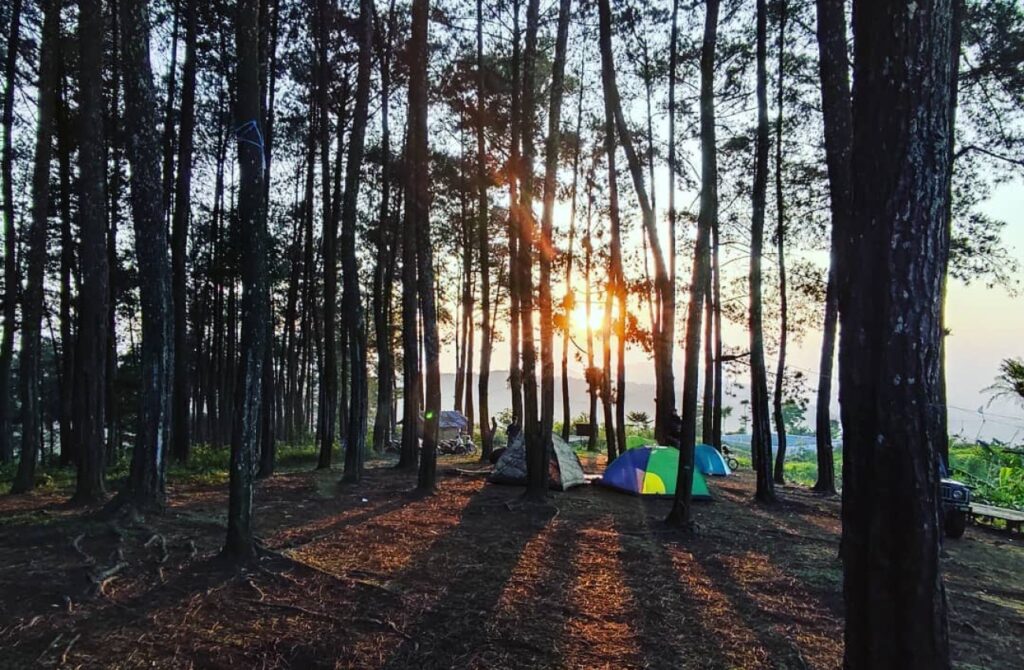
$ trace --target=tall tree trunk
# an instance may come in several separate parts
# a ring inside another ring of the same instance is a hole
[[[509,276],[508,280],[510,301],[510,365],[509,378],[513,419],[514,424],[521,427],[523,423],[523,401],[521,356],[520,309],[521,292],[519,286],[519,275],[518,266],[520,235],[518,181],[521,170],[520,163],[521,112],[520,103],[520,72],[521,36],[519,18],[521,0],[513,0],[513,39],[511,65],[510,154],[507,174],[509,197]]]
[[[60,0],[47,0],[44,5],[37,102],[38,114],[35,155],[32,180],[32,219],[27,242],[27,278],[22,311],[20,380],[22,429],[21,455],[18,470],[11,491],[15,493],[27,492],[34,487],[36,459],[41,450],[40,431],[42,422],[39,392],[39,374],[41,347],[41,323],[44,306],[43,284],[46,264],[51,160],[57,101],[60,28]],[[15,49],[14,44],[9,43],[8,48]]]
[[[616,425],[612,405],[611,368],[611,342],[613,330],[612,325],[616,280],[609,264],[605,285],[605,298],[602,328],[602,367],[599,380],[600,388],[600,397],[602,405],[608,463],[612,462],[619,454]],[[614,170],[609,170],[609,175],[614,174]],[[617,200],[614,212],[617,211]],[[608,182],[611,183],[611,175]]]
[[[614,66],[611,39],[611,12],[608,0],[600,0],[599,5],[599,41],[601,56],[601,71],[604,107],[605,150],[608,167],[609,218],[611,231],[609,266],[606,287],[604,323],[604,371],[602,379],[602,400],[604,411],[609,463],[623,450],[624,438],[619,439],[618,434],[625,431],[621,422],[617,427],[611,413],[610,349],[611,345],[613,299],[625,290],[622,279],[621,242],[616,161],[616,136],[615,109],[617,98],[614,81]],[[638,197],[645,198],[645,192],[641,187],[638,191]],[[627,315],[623,312],[618,316],[624,320]]]
[[[713,429],[714,403],[714,389],[715,379],[714,375],[713,318],[714,307],[712,293],[712,271],[709,264],[706,284],[704,288],[704,319],[703,350],[704,360],[701,428],[701,441],[706,444],[711,442],[711,436]]]
[[[591,164],[586,181],[587,201],[586,226],[586,235],[584,241],[584,268],[586,339],[587,368],[585,374],[587,384],[589,400],[589,426],[588,451],[593,452],[597,450],[597,438],[598,426],[596,417],[599,386],[599,381],[596,376],[593,327],[592,322],[592,303],[591,274],[593,259],[592,230],[594,197],[593,191],[595,170],[597,162],[595,151],[595,157]]]
[[[17,241],[14,217],[13,148],[14,99],[17,87],[17,63],[20,41],[20,25],[22,9],[22,0],[12,0],[4,75],[4,93],[2,114],[3,144],[0,148],[0,176],[3,182],[4,258],[3,332],[0,341],[0,462],[8,462],[13,459],[13,450],[10,405],[11,371],[19,283],[17,257]]]
[[[302,219],[302,266],[301,325],[299,331],[301,338],[301,350],[302,360],[298,365],[298,376],[296,380],[292,408],[294,429],[305,437],[308,433],[310,423],[306,415],[307,378],[312,356],[312,332],[311,324],[315,302],[314,294],[315,270],[313,228],[315,189],[316,155],[318,131],[316,114],[311,112],[317,104],[312,100],[308,126],[307,167],[304,187]]]
[[[720,226],[719,219],[717,215],[712,222],[711,237],[712,291],[714,330],[714,375],[712,429],[711,444],[716,450],[722,451],[723,391],[723,352],[721,286],[719,254],[720,240]]]
[[[751,374],[752,460],[757,475],[756,499],[761,502],[772,502],[775,498],[772,474],[771,429],[763,335],[762,276],[762,258],[766,196],[768,172],[769,134],[767,111],[767,78],[766,69],[767,47],[767,15],[766,0],[757,0],[757,35],[756,39],[757,81],[757,118],[756,147],[749,279],[750,291],[749,321]]]
[[[167,81],[167,87],[164,99],[164,117],[162,141],[163,152],[162,173],[162,186],[161,201],[163,205],[162,210],[166,214],[171,211],[171,201],[174,182],[174,151],[176,138],[175,133],[176,128],[174,103],[176,99],[179,32],[181,13],[181,0],[171,0],[172,19],[170,60],[168,64]]]
[[[818,475],[814,490],[829,493],[835,493],[835,479],[830,413],[832,378],[838,309],[840,259],[838,249],[843,232],[850,224],[852,192],[851,154],[852,150],[852,113],[851,109],[845,4],[842,0],[817,0],[817,36],[826,160],[829,179],[831,216],[832,220],[830,261],[826,297],[816,413],[816,446]]]
[[[260,65],[261,109],[263,113],[263,154],[264,166],[263,189],[264,208],[268,210],[271,182],[272,146],[273,147],[277,72],[277,52],[280,0],[262,0],[260,7]],[[271,293],[268,288],[266,310],[267,318],[264,362],[259,457],[260,461],[258,476],[263,479],[275,473],[278,430],[280,423],[278,415],[281,403],[279,394],[282,389],[278,387],[274,372],[275,318]]]
[[[582,147],[581,134],[582,128],[584,81],[583,77],[585,61],[581,60],[579,76],[579,94],[577,106],[573,161],[573,178],[571,190],[570,220],[565,273],[565,297],[562,303],[566,318],[563,331],[561,369],[563,422],[561,434],[563,441],[569,440],[572,423],[568,370],[569,352],[571,337],[571,316],[575,303],[575,298],[572,283],[575,254],[577,210],[577,198],[580,162]]]
[[[955,160],[956,132],[956,121],[959,96],[959,78],[962,42],[962,26],[966,9],[966,0],[952,0],[952,32],[950,42],[950,53],[952,72],[950,84],[950,127],[954,137],[949,144],[949,160],[951,164],[945,196],[947,214],[946,241],[947,254],[943,261],[944,268],[941,303],[942,340],[940,355],[939,381],[935,399],[932,403],[934,427],[933,444],[937,444],[940,457],[947,470],[950,468],[949,455],[946,361],[946,338],[948,334],[946,326],[946,300],[948,276],[948,240],[952,233],[953,217],[952,203],[953,197],[953,187],[952,180]]]
[[[429,54],[428,49],[428,26],[429,0],[412,0],[412,28],[409,49],[410,58],[409,119],[411,158],[409,166],[410,174],[414,175],[412,184],[413,196],[408,203],[415,210],[412,219],[416,225],[418,291],[422,312],[425,361],[425,393],[424,438],[417,485],[418,490],[425,493],[433,491],[436,483],[436,465],[438,426],[441,401],[440,389],[439,344],[434,287],[434,274],[429,212],[430,199],[429,186],[429,158],[427,76]]]
[[[600,0],[599,5],[600,18],[609,24],[607,30],[601,33],[602,71],[604,94],[609,99],[619,146],[623,148],[634,186],[634,191],[641,209],[644,230],[654,263],[655,285],[658,296],[660,322],[675,320],[674,294],[656,226],[655,211],[644,184],[643,164],[635,149],[630,131],[623,112],[616,80],[611,41],[611,12],[608,0]],[[655,370],[657,391],[655,425],[656,435],[665,435],[674,404],[674,378],[672,360],[672,340],[665,337],[670,334],[657,324],[653,324]],[[626,305],[625,285],[621,270],[621,250],[614,241],[617,227],[613,222],[612,254],[619,256],[619,307],[621,314],[617,329],[619,333],[618,398],[617,412],[620,425],[618,433],[619,451],[625,451],[624,412],[625,393],[624,340]]]
[[[75,349],[72,308],[73,298],[73,277],[75,261],[74,238],[72,232],[71,192],[72,188],[71,161],[73,127],[70,118],[66,89],[66,70],[69,58],[63,41],[61,47],[57,138],[60,192],[60,236],[61,244],[60,267],[60,297],[59,304],[61,343],[61,375],[59,423],[60,443],[59,465],[63,467],[76,462],[75,451],[77,443],[73,436],[74,401],[76,384],[75,377]]]
[[[564,78],[571,0],[560,0],[548,119],[548,130],[545,147],[545,166],[541,234],[539,246],[540,268],[539,306],[540,310],[541,354],[541,388],[540,449],[528,463],[527,495],[541,500],[546,496],[548,481],[549,452],[551,448],[554,414],[554,341],[551,278],[551,266],[554,255],[553,236],[553,213],[557,185],[556,180],[560,145],[561,111],[564,87]]]
[[[390,441],[392,417],[394,366],[390,317],[391,302],[385,296],[385,276],[393,272],[395,242],[391,208],[391,157],[389,116],[393,29],[395,17],[394,0],[390,1],[386,32],[378,28],[377,35],[380,52],[381,88],[381,200],[376,243],[377,253],[373,276],[374,288],[372,296],[378,372],[377,399],[372,441],[374,452],[381,454]]]
[[[172,453],[179,462],[187,462],[190,450],[189,417],[189,375],[191,359],[188,343],[186,259],[188,230],[191,213],[191,179],[193,138],[195,122],[195,109],[197,30],[197,0],[186,0],[186,50],[183,71],[182,97],[180,115],[180,135],[178,149],[178,169],[172,228],[172,278],[174,302],[174,382],[172,408]]]
[[[337,267],[336,249],[337,219],[332,212],[330,161],[329,155],[330,139],[330,125],[328,103],[328,30],[327,23],[328,3],[324,0],[318,0],[315,17],[317,57],[317,86],[318,114],[320,125],[321,165],[323,224],[322,242],[323,264],[323,351],[324,364],[322,372],[320,414],[318,470],[330,468],[334,444],[338,397],[336,337]],[[339,124],[337,131],[340,137],[343,133],[343,127]],[[340,167],[341,156],[340,152],[337,160]]]
[[[695,440],[696,436],[699,359],[701,344],[701,322],[704,300],[709,284],[710,232],[718,210],[717,169],[714,100],[714,70],[719,8],[719,0],[707,0],[705,24],[701,54],[701,73],[700,114],[702,173],[701,199],[690,289],[684,357],[684,380],[682,398],[682,422],[679,443],[680,452],[676,488],[672,508],[665,522],[688,529],[692,526],[691,511]]]
[[[656,226],[654,208],[650,201],[644,184],[643,165],[634,145],[623,111],[616,81],[611,41],[611,12],[608,0],[601,0],[599,7],[600,18],[609,24],[607,30],[601,33],[602,71],[605,97],[609,98],[618,140],[625,153],[636,196],[641,209],[645,234],[654,261],[655,285],[658,294],[659,312],[664,320],[674,320],[675,306],[667,269]],[[657,394],[655,423],[657,433],[664,433],[674,405],[674,379],[672,367],[672,344],[658,324],[653,324],[654,352]],[[619,338],[618,347],[617,396],[618,444],[620,452],[625,450],[624,418],[625,414],[625,323],[627,311],[626,289],[621,268],[621,249],[617,241],[615,216],[612,228],[612,255],[618,257],[618,298],[620,317],[617,323]]]
[[[106,181],[105,176],[102,85],[104,28],[104,17],[99,0],[78,0],[79,80],[79,141],[78,216],[80,228],[82,281],[79,296],[79,321],[77,331],[77,414],[75,434],[78,440],[78,474],[72,503],[87,504],[99,501],[105,494],[104,414],[107,369],[109,276],[105,206]]]
[[[482,0],[476,0],[477,23],[476,28],[476,89],[477,197],[477,236],[481,281],[481,348],[478,381],[478,400],[481,443],[481,461],[488,462],[493,446],[493,435],[490,427],[489,382],[492,348],[490,268],[490,257],[488,195],[487,191],[489,178],[486,160],[485,128],[486,108],[484,83],[483,20]]]
[[[420,455],[419,433],[420,365],[418,323],[417,319],[419,302],[417,298],[416,231],[418,217],[428,214],[429,202],[420,202],[420,198],[427,198],[429,193],[420,191],[417,171],[426,161],[415,154],[418,149],[416,134],[419,128],[410,126],[407,130],[404,172],[406,181],[404,215],[401,244],[402,248],[402,294],[401,298],[403,385],[402,441],[398,469],[416,469]],[[412,105],[412,94],[410,90],[410,108]],[[411,54],[409,64],[414,63]]]
[[[240,187],[238,216],[240,228],[242,280],[243,284],[241,362],[238,372],[237,394],[232,433],[227,539],[223,554],[238,563],[252,560],[254,552],[252,521],[253,482],[261,421],[263,369],[265,365],[266,327],[269,318],[266,249],[266,216],[263,185],[265,156],[259,122],[261,118],[259,74],[259,0],[239,0],[237,11],[237,28],[236,120]]]
[[[465,342],[466,350],[465,380],[464,387],[465,395],[463,405],[463,411],[467,419],[470,430],[470,437],[472,437],[472,427],[475,421],[472,383],[475,352],[475,325],[473,315],[475,304],[475,279],[471,284],[469,306],[467,317],[467,338]],[[470,230],[467,243],[474,247],[475,230]]]
[[[111,91],[108,101],[105,121],[108,125],[105,135],[107,139],[104,151],[104,164],[111,163],[108,179],[107,197],[107,250],[109,274],[108,291],[109,295],[106,364],[105,405],[105,416],[107,435],[107,451],[111,458],[116,457],[122,445],[117,407],[117,378],[118,364],[117,341],[117,310],[121,279],[120,264],[117,249],[117,233],[121,218],[122,185],[125,180],[123,168],[124,140],[120,107],[122,72],[120,48],[122,41],[118,0],[111,0],[109,4],[111,31],[110,49]]]
[[[527,495],[534,497],[541,495],[537,488],[537,481],[542,475],[536,473],[536,467],[547,454],[544,446],[551,438],[542,434],[538,414],[537,376],[536,372],[537,350],[534,337],[534,296],[533,271],[536,222],[533,209],[534,193],[534,168],[535,154],[534,139],[537,115],[536,87],[537,37],[539,25],[539,0],[528,0],[523,60],[521,139],[523,147],[520,174],[520,199],[518,203],[519,245],[516,269],[518,273],[517,285],[520,301],[521,344],[522,348],[523,428],[528,475]]]
[[[660,334],[665,340],[670,354],[674,352],[675,342],[675,301],[677,281],[677,218],[676,197],[678,162],[677,152],[676,129],[677,101],[676,88],[679,57],[679,38],[678,17],[680,0],[673,0],[671,18],[668,97],[668,178],[669,272],[667,292],[671,295],[670,301],[662,306]],[[658,442],[664,444],[671,439],[668,428],[670,420],[675,409],[674,377],[669,383],[662,382],[656,392],[665,392],[671,394],[666,402],[655,406],[656,414],[655,437]],[[662,413],[660,425],[657,420],[658,411]],[[671,373],[671,362],[668,369]]]
[[[142,310],[142,348],[141,373],[143,382],[140,398],[138,431],[126,488],[119,495],[120,501],[140,511],[163,508],[165,493],[166,454],[170,437],[174,352],[170,257],[163,202],[161,198],[160,143],[156,128],[158,109],[151,69],[148,0],[120,0],[120,20],[123,33],[122,45],[125,68],[125,107],[131,174],[131,204],[137,260],[147,270],[140,274],[140,295]]]
[[[788,330],[788,304],[785,253],[785,237],[786,227],[783,191],[783,164],[784,80],[785,31],[787,18],[787,0],[779,0],[778,9],[779,15],[777,93],[777,114],[775,132],[775,186],[777,223],[775,236],[779,273],[780,307],[780,335],[778,356],[774,387],[773,403],[774,419],[778,443],[774,472],[774,481],[780,484],[784,483],[784,468],[786,453],[786,431],[783,410]]]
[[[854,67],[852,171],[853,179],[852,218],[859,225],[841,230],[840,353],[841,414],[844,432],[842,535],[846,620],[844,666],[850,668],[950,668],[946,602],[939,557],[942,529],[939,487],[939,450],[932,409],[940,382],[942,284],[948,243],[946,201],[950,162],[953,0],[923,0],[912,7],[854,0]]]
[[[347,424],[344,481],[358,482],[362,473],[367,425],[368,399],[368,387],[366,353],[367,348],[362,299],[359,284],[359,270],[356,253],[357,206],[370,94],[371,52],[373,47],[372,0],[360,0],[359,22],[360,39],[354,113],[348,148],[346,180],[341,212],[342,224],[341,244],[344,287],[342,307],[348,332],[350,388]]]

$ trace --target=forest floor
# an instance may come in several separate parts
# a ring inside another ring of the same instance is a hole
[[[547,506],[522,505],[517,488],[486,484],[482,476],[461,474],[477,464],[442,458],[437,495],[420,499],[409,494],[415,479],[375,462],[359,485],[338,485],[339,472],[297,471],[278,475],[260,484],[256,500],[257,532],[267,550],[258,564],[241,572],[228,569],[216,559],[224,535],[225,485],[171,486],[169,512],[144,523],[111,525],[64,506],[66,495],[0,496],[0,668],[838,668],[842,661],[841,569],[838,561],[839,501],[784,486],[781,503],[768,509],[752,503],[753,479],[748,473],[709,482],[716,501],[696,506],[697,536],[685,536],[661,524],[671,502],[635,498],[590,486],[551,495]],[[959,668],[1014,668],[1024,652],[1024,542],[972,526],[962,540],[946,542],[944,556],[953,656]]]

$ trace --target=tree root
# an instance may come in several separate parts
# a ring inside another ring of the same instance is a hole
[[[165,563],[169,557],[166,540],[163,536],[155,532],[144,545],[145,548],[149,548],[158,543],[160,550],[160,557],[157,561],[161,564]]]
[[[96,560],[82,548],[81,543],[85,537],[85,533],[82,533],[73,539],[71,544],[73,549],[81,556],[86,565],[94,565]]]
[[[399,629],[393,621],[389,620],[383,620],[372,617],[363,617],[352,619],[356,622],[361,622],[370,623],[388,628],[398,635],[407,640],[413,640],[412,636]]]
[[[61,666],[67,662],[67,658],[69,653],[74,644],[81,638],[81,634],[76,634],[68,643],[65,648],[61,656],[60,662]]]
[[[358,585],[378,590],[392,596],[400,595],[399,591],[387,585],[352,577],[347,575],[340,575],[297,559],[287,554],[272,550],[261,546],[258,551],[262,554],[283,560],[302,569],[311,571],[347,585]]]

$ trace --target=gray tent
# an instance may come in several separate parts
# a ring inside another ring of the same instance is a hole
[[[570,445],[563,440],[557,434],[552,434],[552,446],[549,456],[549,487],[556,490],[563,490],[586,483],[581,463]],[[521,431],[512,441],[496,464],[487,481],[502,484],[525,485],[527,480],[527,470],[524,440]]]
[[[468,419],[461,412],[453,410],[441,410],[438,422],[440,439],[451,439],[458,436],[461,433],[468,433],[470,428]]]

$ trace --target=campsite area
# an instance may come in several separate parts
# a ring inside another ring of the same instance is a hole
[[[662,525],[670,501],[629,496],[589,485],[550,495],[546,505],[523,505],[520,488],[485,483],[474,458],[443,457],[436,496],[412,497],[414,478],[375,460],[358,486],[339,486],[337,471],[310,472],[307,462],[268,480],[256,490],[256,532],[264,548],[255,566],[238,571],[219,562],[227,499],[224,485],[204,478],[172,486],[169,512],[134,525],[91,521],[87,510],[67,508],[62,490],[0,498],[0,644],[3,667],[122,668],[497,668],[839,668],[843,635],[838,498],[817,496],[799,487],[781,487],[781,502],[770,508],[753,504],[754,477],[746,468],[728,478],[707,478],[714,500],[694,506],[698,533],[691,537]],[[972,526],[962,540],[946,540],[943,554],[954,665],[960,668],[1016,668],[1024,649],[1024,541]],[[603,471],[603,456],[582,460],[588,473]]]

